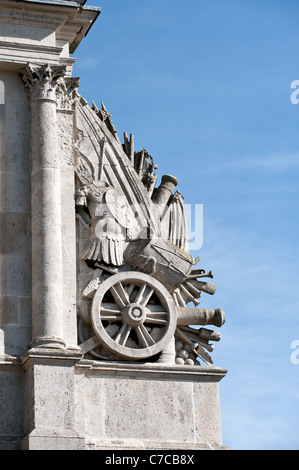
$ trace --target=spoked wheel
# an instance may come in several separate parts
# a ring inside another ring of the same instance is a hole
[[[95,333],[101,344],[111,352],[123,358],[134,360],[149,358],[161,352],[168,344],[174,334],[176,326],[176,310],[171,295],[161,283],[147,274],[136,272],[122,272],[112,276],[100,285],[94,297],[92,308],[92,323]]]

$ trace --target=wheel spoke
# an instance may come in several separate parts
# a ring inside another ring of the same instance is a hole
[[[161,312],[165,314],[166,316],[167,312],[164,308],[164,306],[157,304],[148,304],[147,307],[151,312]]]
[[[104,315],[106,313],[117,314],[121,314],[121,310],[113,303],[103,302],[100,308],[101,314],[103,311]]]
[[[121,321],[122,317],[121,315],[112,315],[106,314],[102,315],[101,313],[102,317],[102,321],[114,322]]]
[[[126,305],[128,305],[130,302],[129,297],[124,288],[122,284],[120,282],[115,285],[115,288],[121,298],[123,303]]]
[[[125,346],[131,330],[131,328],[128,324],[124,323],[123,323],[115,338],[114,339],[115,342],[120,345]]]
[[[155,342],[147,330],[144,326],[145,325],[141,325],[136,328],[136,332],[138,339],[140,345],[144,347],[148,347],[154,345],[155,343]]]
[[[155,317],[151,316],[147,316],[144,322],[144,323],[148,323],[160,325],[164,325],[164,326],[168,324],[167,320],[163,318]]]
[[[154,291],[153,287],[152,289],[151,287],[146,295],[145,295],[140,303],[142,304],[140,305],[146,306],[148,303]]]
[[[158,305],[148,305],[147,308],[147,314],[145,319],[145,323],[150,323],[160,325],[167,325],[168,323],[168,315],[166,311],[162,310],[162,307]]]
[[[130,298],[131,295],[135,287],[135,284],[133,283],[130,284],[125,287],[125,290],[129,298]]]
[[[148,288],[147,284],[145,282],[140,288],[138,293],[137,294],[135,299],[134,302],[135,303],[145,306],[146,306],[149,301],[151,297],[154,292],[154,289],[152,288]]]
[[[141,304],[147,285],[145,282],[140,288],[138,293],[137,293],[136,297],[134,301],[134,303],[139,304]]]
[[[153,311],[150,309],[148,309],[148,316],[155,318],[167,318],[167,312],[163,311]]]
[[[148,304],[146,307],[147,311],[147,315],[148,315],[154,318],[165,318],[165,320],[168,316],[168,312],[163,309],[163,306],[154,304]]]
[[[116,321],[120,321],[122,318],[121,312],[117,307],[115,304],[109,303],[103,303],[101,308],[100,309],[100,314],[102,321],[107,321],[111,322]]]
[[[115,302],[120,309],[124,309],[126,306],[127,305],[123,300],[121,296],[117,290],[116,290],[115,286],[111,286],[110,291],[113,296]]]

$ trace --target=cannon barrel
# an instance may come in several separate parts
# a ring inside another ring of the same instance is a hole
[[[164,208],[167,203],[172,195],[174,188],[178,185],[178,181],[174,176],[170,175],[163,175],[162,178],[160,186],[155,190],[152,200],[153,200],[154,204],[157,204],[161,206],[161,208]]]
[[[214,310],[202,309],[186,307],[177,307],[177,326],[200,325],[212,325],[220,327],[225,323],[225,315],[222,309],[218,308]]]

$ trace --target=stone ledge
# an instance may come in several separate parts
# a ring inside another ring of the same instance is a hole
[[[148,440],[130,439],[89,439],[87,436],[86,441],[86,450],[105,450],[109,451],[114,450],[132,450],[134,451],[139,450],[141,451],[146,450],[183,450],[227,450],[227,446],[212,443],[204,444],[181,441],[165,442]]]
[[[3,354],[5,355],[0,355],[0,370],[10,370],[19,369],[21,366],[21,362],[19,357],[9,356],[11,355]]]
[[[76,364],[81,358],[82,354],[80,349],[56,348],[58,349],[50,348],[34,348],[27,351],[20,359],[20,364],[26,371],[30,367],[35,364],[50,365],[63,365],[72,366]]]
[[[12,435],[0,435],[0,451],[3,450],[5,451],[10,450],[19,450],[20,446],[20,442],[21,438],[20,436]]]
[[[200,366],[193,366],[152,363],[132,363],[110,362],[90,361],[83,359],[77,363],[75,368],[77,374],[84,373],[82,374],[93,376],[122,376],[124,377],[156,379],[167,379],[189,381],[218,382],[225,377],[227,370],[218,367]]]
[[[85,450],[85,438],[77,434],[72,431],[58,430],[49,430],[37,429],[32,431],[29,435],[22,439],[21,444],[21,450]]]
[[[6,355],[0,356],[0,367],[2,370],[22,367],[26,368],[30,367],[31,363],[38,363],[61,364],[63,360],[69,365],[71,361],[75,367],[76,374],[81,374],[93,376],[115,376],[147,378],[152,379],[177,379],[186,381],[219,382],[226,376],[227,370],[219,367],[199,366],[173,365],[154,363],[104,362],[82,359],[82,354],[80,349],[67,349],[69,348],[57,349],[35,348],[25,352],[23,356],[17,357]]]

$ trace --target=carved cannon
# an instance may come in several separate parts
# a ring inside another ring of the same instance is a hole
[[[177,307],[177,326],[198,325],[212,325],[220,327],[225,323],[225,315],[222,309],[218,308],[214,310],[207,309],[203,309],[184,307]]]

